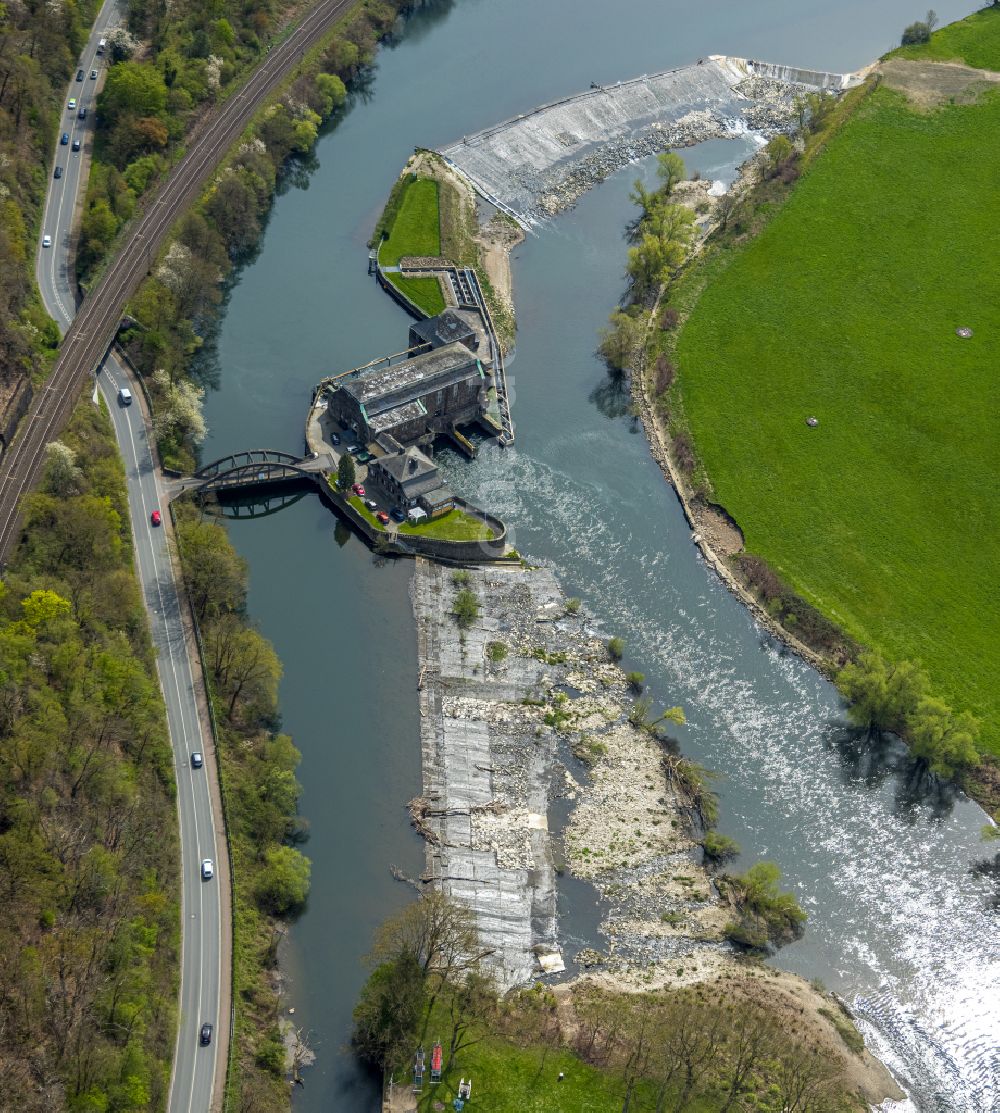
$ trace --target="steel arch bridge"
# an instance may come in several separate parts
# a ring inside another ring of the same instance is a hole
[[[219,459],[199,469],[192,478],[195,482],[190,489],[199,494],[244,489],[299,480],[312,481],[321,470],[324,462],[313,457],[297,457],[289,453],[275,450],[258,449],[236,453]]]

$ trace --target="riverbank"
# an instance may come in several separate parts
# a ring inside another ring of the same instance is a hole
[[[847,118],[792,188],[787,203],[744,238],[727,237],[693,267],[669,302],[682,317],[673,344],[679,372],[663,408],[642,384],[647,427],[664,457],[662,407],[693,445],[697,458],[692,470],[707,502],[720,502],[739,524],[748,552],[764,558],[780,579],[845,632],[846,637],[895,661],[918,661],[929,672],[932,690],[954,708],[956,724],[968,710],[978,719],[982,763],[967,776],[968,789],[989,809],[998,802],[995,675],[990,631],[998,622],[991,591],[995,553],[991,525],[969,532],[967,521],[996,522],[989,478],[998,464],[991,427],[980,416],[993,347],[993,299],[975,275],[989,216],[991,161],[979,141],[992,129],[998,101],[976,69],[893,59],[883,67],[882,84]],[[953,149],[983,152],[957,193],[949,187]],[[912,217],[943,191],[948,198],[927,236],[914,234]],[[772,612],[779,609],[762,578],[751,574],[750,588]],[[716,552],[738,574],[749,562]],[[978,26],[1000,24],[989,10],[974,17]],[[872,159],[873,148],[899,151],[892,159]],[[851,272],[852,280],[831,286],[830,276]],[[913,288],[913,275],[938,275]],[[972,321],[972,337],[955,332]]]
[[[851,1090],[874,1102],[901,1095],[885,1068],[866,1053],[845,1052],[845,1015],[830,997],[801,979],[741,958],[724,937],[734,912],[706,867],[694,825],[692,801],[669,744],[645,725],[646,709],[637,715],[636,684],[609,655],[606,641],[577,601],[565,599],[550,569],[530,567],[452,570],[418,560],[411,589],[418,634],[423,791],[410,805],[414,822],[426,841],[426,870],[421,879],[474,911],[489,970],[504,992],[572,966],[583,974],[557,993],[585,992],[588,983],[615,993],[671,992],[694,986],[724,986],[779,1016],[795,1017],[795,1034],[817,1042],[831,1062],[840,1063]],[[556,919],[557,878],[564,871],[595,886],[600,899],[600,932],[607,946],[565,955],[562,940],[567,928]],[[460,591],[471,591],[479,602],[476,618],[462,629],[455,623],[455,599]],[[564,834],[550,831],[550,809],[554,800],[566,800],[571,808]]]

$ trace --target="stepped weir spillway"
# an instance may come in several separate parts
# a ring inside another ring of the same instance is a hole
[[[868,71],[840,74],[790,67],[715,54],[690,65],[591,89],[548,104],[443,147],[439,153],[469,180],[479,194],[526,227],[571,206],[582,193],[628,163],[662,150],[753,132],[766,136],[788,129],[797,118],[796,102],[807,92],[839,93],[861,82]]]

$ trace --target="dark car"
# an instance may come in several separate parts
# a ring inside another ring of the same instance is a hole
[[[205,1046],[211,1043],[213,1031],[213,1024],[206,1022],[202,1024],[200,1031],[200,1041],[201,1045]]]
[[[63,175],[63,168],[60,166],[56,166],[54,170],[54,178],[57,179],[61,178]]]
[[[389,512],[392,519],[400,523],[404,521],[406,516],[404,511],[400,507],[395,507]]]
[[[83,81],[85,76],[83,69],[78,69],[76,76],[76,81]]]
[[[330,436],[330,440],[333,445],[338,445],[341,443],[341,439],[339,435],[333,432]]]
[[[201,752],[196,751],[191,753],[190,761],[193,768],[202,768],[203,764],[203,756]]]
[[[61,136],[60,141],[60,145],[67,145],[70,140],[69,134],[64,132]]]
[[[72,143],[72,151],[76,152],[80,151],[81,147],[81,141],[78,139],[74,139]]]
[[[78,119],[82,120],[86,119],[87,113],[87,107],[81,107],[78,112]]]

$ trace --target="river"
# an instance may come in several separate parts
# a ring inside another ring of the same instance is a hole
[[[765,637],[699,559],[677,504],[627,416],[619,416],[593,352],[598,329],[622,292],[629,183],[642,167],[617,175],[516,250],[513,264],[519,331],[510,373],[518,444],[506,453],[488,446],[473,465],[449,460],[455,486],[508,520],[519,550],[552,561],[567,588],[628,643],[628,664],[646,673],[655,697],[686,707],[683,750],[721,773],[721,829],[742,843],[747,858],[775,860],[811,917],[805,939],[780,953],[778,962],[867,1005],[866,1034],[910,1088],[919,1109],[985,1111],[999,1102],[1000,958],[986,884],[967,869],[985,853],[977,838],[983,814],[969,802],[913,799],[897,772],[899,751],[868,752],[845,731],[837,695],[825,681]],[[274,207],[260,251],[231,292],[212,355],[219,383],[208,399],[205,460],[249,446],[300,450],[310,388],[320,377],[399,349],[408,321],[366,275],[366,241],[392,181],[415,144],[436,146],[567,92],[723,52],[834,70],[854,69],[890,46],[914,13],[904,0],[874,5],[803,0],[790,18],[787,5],[636,0],[626,6],[583,0],[466,0],[430,5],[380,57],[377,72]],[[274,516],[231,523],[231,536],[250,566],[249,609],[283,659],[282,719],[303,753],[301,811],[311,822],[312,896],[285,954],[290,1003],[320,1057],[295,1101],[298,1111],[377,1109],[376,1089],[346,1051],[352,1005],[365,974],[360,961],[378,921],[413,895],[389,875],[390,864],[419,873],[423,850],[409,828],[404,803],[419,790],[415,647],[405,562],[378,563],[312,495]],[[746,149],[714,142],[688,154],[689,167],[727,178]],[[942,20],[966,14],[962,3],[944,6]]]

